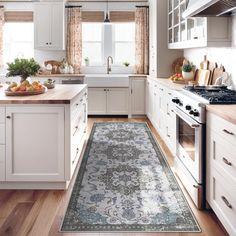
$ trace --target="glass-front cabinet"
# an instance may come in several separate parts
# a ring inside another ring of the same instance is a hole
[[[168,0],[168,48],[172,49],[189,48],[197,47],[218,46],[230,46],[231,42],[231,29],[232,31],[231,22],[231,18],[227,17],[209,17],[211,18],[203,17],[191,17],[186,19],[182,17],[182,14],[186,9],[188,5],[188,0]]]

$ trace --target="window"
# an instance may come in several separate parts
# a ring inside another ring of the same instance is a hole
[[[117,23],[113,25],[114,36],[115,34],[114,41],[114,54],[115,64],[122,64],[125,62],[129,62],[132,66],[135,62],[135,24],[133,23]]]
[[[133,66],[135,62],[135,22],[121,23],[113,23],[112,25],[108,24],[100,23],[88,23],[83,22],[82,27],[82,39],[83,47],[82,51],[83,65],[85,65],[85,58],[88,57],[89,59],[89,65],[101,65],[105,64],[105,60],[107,56],[112,56],[114,60],[114,65],[123,65],[124,62],[128,62]]]
[[[101,23],[83,23],[82,26],[82,43],[83,47],[82,50],[82,54],[83,64],[85,64],[85,58],[89,58],[89,63],[92,65],[101,65],[102,63],[102,55],[103,39],[102,34],[103,28],[103,24]]]
[[[5,63],[14,61],[15,58],[30,58],[34,57],[34,31],[33,24],[32,22],[28,23],[19,22],[19,23],[6,22],[4,25],[3,49],[3,53],[4,65]]]

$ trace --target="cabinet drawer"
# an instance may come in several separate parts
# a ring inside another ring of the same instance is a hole
[[[209,125],[210,129],[214,130],[217,133],[224,139],[231,143],[231,144],[235,145],[236,141],[236,125],[233,124],[223,119],[222,118],[211,113],[208,113],[207,118],[207,122]]]
[[[235,235],[236,233],[236,198],[235,200],[236,192],[236,185],[230,185],[233,183],[229,182],[226,182],[223,176],[222,176],[213,168],[212,167],[211,174],[210,187],[211,189],[210,194],[211,194],[209,202],[214,211],[227,230],[230,235]]]
[[[87,102],[86,99],[87,101],[87,97],[86,93],[84,94],[83,95],[78,97],[71,105],[71,118],[72,120],[75,119],[75,118],[82,109],[84,109],[84,104],[88,103]]]
[[[5,123],[5,107],[0,107],[0,123]]]
[[[0,144],[5,144],[5,124],[0,124]]]
[[[207,130],[208,134],[208,139],[210,143],[208,143],[208,156],[210,159],[210,166],[211,166],[217,169],[225,176],[227,176],[235,181],[235,186],[236,184],[236,160],[235,155],[236,151],[236,147],[222,138],[221,136],[212,130],[209,129]]]
[[[5,145],[0,145],[0,181],[4,181],[5,179]]]

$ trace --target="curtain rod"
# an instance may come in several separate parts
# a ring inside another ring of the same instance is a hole
[[[5,7],[0,5],[0,8],[4,8]]]
[[[144,6],[146,5],[142,6],[140,5],[139,7],[139,5],[135,7],[139,8],[143,8],[141,7],[148,8],[150,7],[148,6]]]
[[[70,5],[66,5],[65,8],[82,8],[82,6],[81,5],[75,6]]]

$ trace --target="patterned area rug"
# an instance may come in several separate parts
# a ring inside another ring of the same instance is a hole
[[[65,232],[88,231],[97,231],[152,232],[199,232],[200,229],[172,173],[152,135],[151,132],[145,123],[95,123],[92,130],[82,162],[73,190],[67,210],[62,224],[61,231]]]

